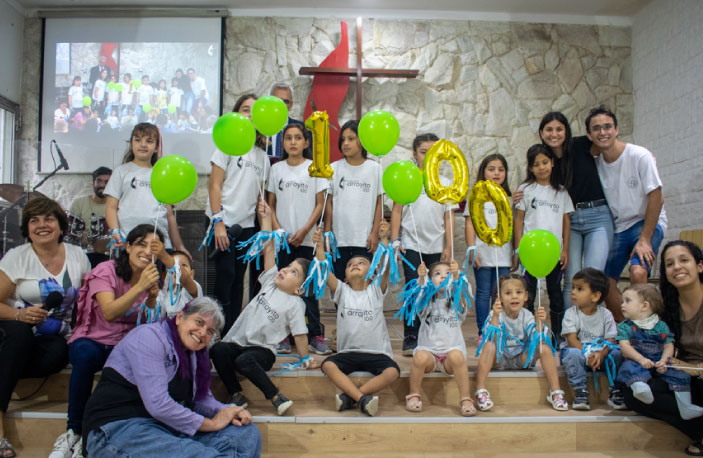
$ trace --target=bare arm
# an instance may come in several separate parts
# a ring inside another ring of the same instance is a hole
[[[476,245],[476,235],[470,216],[465,216],[465,238],[467,247],[471,247]],[[481,267],[480,259],[477,252],[473,250],[472,255],[475,258],[474,267],[479,268]]]
[[[222,186],[226,175],[224,170],[215,164],[212,164],[211,171],[208,181],[208,193],[212,215],[218,213],[222,207]],[[214,234],[215,248],[223,251],[228,249],[230,243],[227,234],[224,222],[220,221],[215,225]]]
[[[332,230],[333,218],[333,199],[328,197],[325,211],[324,222],[324,232],[328,232]]]
[[[638,363],[643,367],[648,369],[654,367],[654,362],[653,362],[639,353],[631,344],[629,340],[620,340],[619,342],[623,358],[624,357],[630,359]]]
[[[166,208],[167,212],[166,216],[168,224],[168,233],[174,249],[180,251],[190,254],[184,245],[181,237],[174,211],[172,205],[167,205]]]
[[[563,242],[562,251],[560,257],[560,261],[562,264],[561,270],[565,270],[567,266],[569,261],[568,256],[569,251],[570,235],[570,218],[568,214],[563,214],[563,221],[562,236]]]
[[[281,226],[277,219],[276,212],[277,199],[275,193],[269,193],[267,198],[268,204],[271,209],[272,228],[277,231]]]
[[[157,284],[159,276],[157,268],[154,264],[150,264],[143,271],[137,283],[133,286],[123,295],[116,299],[113,291],[105,291],[96,293],[95,297],[99,304],[102,313],[106,320],[111,322],[128,312],[142,293],[150,289],[153,285]]]
[[[453,210],[446,210],[443,215],[444,221],[444,247],[443,252],[441,256],[441,261],[448,261],[451,259],[452,253],[451,254],[453,244],[452,235],[455,234],[455,224],[453,214],[454,214]]]
[[[323,240],[322,235],[322,230],[318,227],[313,235],[313,242],[316,246],[315,254],[318,261],[324,262],[326,259]],[[335,275],[333,268],[329,273],[327,280],[327,285],[330,289],[331,293],[334,295],[338,285],[338,280]]]
[[[390,237],[392,241],[400,237],[400,230],[402,218],[402,214],[403,206],[394,202],[391,213],[390,230],[391,234]],[[401,246],[401,250],[404,251]]]
[[[272,231],[272,225],[271,210],[266,202],[259,198],[259,202],[257,206],[257,212],[259,219],[261,231]],[[264,260],[264,271],[267,271],[275,266],[275,249],[273,241],[269,240],[263,248],[262,252]]]
[[[375,209],[374,214],[374,218],[372,227],[369,235],[367,239],[367,248],[370,253],[373,253],[376,249],[378,245],[379,238],[378,237],[379,225],[381,221],[382,217],[382,195],[378,195]]]
[[[578,335],[575,331],[574,333],[570,333],[566,334],[566,338],[568,345],[572,348],[576,348],[582,351],[584,349],[583,348],[582,344],[578,338]]]
[[[656,227],[663,204],[662,188],[660,187],[647,194],[647,204],[642,231],[635,247],[632,253],[638,255],[643,266],[645,261],[651,267],[656,259],[650,241]]]
[[[379,235],[381,240],[384,244],[388,245],[389,241],[390,225],[385,219],[381,219],[379,226]],[[386,268],[381,279],[380,286],[381,291],[385,294],[386,291],[390,273],[390,269]]]

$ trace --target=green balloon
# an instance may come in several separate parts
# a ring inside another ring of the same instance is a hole
[[[364,148],[370,153],[377,156],[382,156],[390,152],[397,143],[399,138],[399,124],[396,118],[390,112],[377,110],[369,112],[363,116],[358,126],[359,138]]]
[[[153,194],[157,201],[164,204],[176,204],[188,198],[193,192],[197,184],[197,173],[195,168],[191,162],[182,156],[176,155],[167,155],[158,160],[152,169],[151,176],[151,189]]]
[[[121,83],[116,85],[116,89],[119,93],[120,92],[123,90],[123,83],[122,85]]]
[[[422,173],[416,165],[410,161],[399,161],[389,165],[384,172],[382,181],[384,190],[390,199],[399,204],[406,205],[416,201],[422,192],[423,184]]]
[[[288,111],[286,105],[280,98],[273,96],[264,96],[255,101],[252,107],[251,120],[258,131],[267,136],[271,136],[275,135],[285,127],[288,121]]]
[[[111,81],[107,85],[108,89],[111,90],[115,89],[116,85],[115,83]]]
[[[143,112],[146,113],[150,112],[152,109],[152,107],[150,103],[144,103],[142,106]]]
[[[245,154],[253,148],[256,138],[256,131],[249,118],[239,113],[226,113],[219,118],[214,125],[212,133],[213,140],[218,149],[224,153],[233,156],[240,156]]]
[[[130,83],[136,88],[134,89],[138,89],[140,88],[142,84],[141,81],[137,80],[133,81]]]
[[[87,107],[91,106],[92,102],[92,100],[90,96],[84,96],[82,100],[83,106]]]
[[[176,112],[177,110],[177,108],[175,104],[169,104],[167,107],[167,109],[168,113],[172,114]]]
[[[553,270],[559,261],[561,250],[561,246],[559,241],[555,235],[549,231],[537,229],[528,232],[524,234],[519,244],[519,257],[527,272],[536,278],[545,277]]]

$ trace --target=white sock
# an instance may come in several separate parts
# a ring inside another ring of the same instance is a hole
[[[681,417],[685,420],[689,420],[703,415],[703,407],[698,406],[692,403],[691,396],[691,392],[675,392],[675,397],[677,404]]]
[[[645,404],[653,404],[654,398],[651,389],[647,383],[642,381],[633,382],[630,386],[632,390],[634,397],[639,400]]]

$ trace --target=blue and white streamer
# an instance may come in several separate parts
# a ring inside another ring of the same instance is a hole
[[[214,214],[210,218],[210,222],[206,232],[205,236],[198,249],[199,252],[203,247],[209,246],[211,244],[214,237],[214,229],[217,223],[223,222],[223,210]]]
[[[323,238],[325,242],[326,251],[331,254],[333,261],[335,261],[341,257],[341,255],[338,248],[338,244],[335,235],[331,230],[327,232],[323,233]]]
[[[538,331],[536,327],[536,323],[531,323],[526,330],[527,356],[524,368],[528,368],[530,364],[533,360],[536,354],[538,349],[543,344],[547,345],[551,350],[553,354],[556,354],[556,348],[554,342],[554,336],[550,329],[544,324],[542,324],[542,332]]]
[[[583,348],[582,352],[586,359],[592,354],[599,352],[607,347],[609,350],[620,349],[618,345],[601,338],[596,338],[594,341],[581,344]],[[615,378],[617,370],[615,360],[609,352],[603,362],[603,363],[610,388],[614,385]],[[595,389],[598,391],[598,383],[596,370],[593,371]]]
[[[496,362],[500,362],[502,360],[506,339],[505,327],[502,323],[498,326],[494,326],[487,322],[483,329],[482,335],[483,337],[476,351],[475,356],[479,357],[486,343],[491,342],[496,350]]]
[[[431,300],[435,293],[434,285],[426,278],[424,284],[419,284],[418,279],[414,279],[406,283],[402,291],[397,296],[402,305],[399,311],[394,315],[394,319],[399,317],[410,325],[423,309],[430,306]]]
[[[332,257],[329,253],[325,253],[326,259],[322,261],[315,258],[311,261],[307,276],[302,286],[305,295],[308,295],[311,286],[316,299],[320,299],[323,297],[327,282],[330,272],[333,272],[333,262]]]
[[[246,241],[240,242],[237,244],[237,248],[244,248],[249,247],[246,253],[237,259],[243,259],[245,263],[251,262],[252,260],[256,260],[256,268],[260,270],[260,257],[264,247],[271,240],[273,240],[276,254],[276,262],[278,259],[278,254],[279,250],[284,249],[290,254],[290,249],[287,242],[287,233],[280,229],[276,231],[260,231]]]

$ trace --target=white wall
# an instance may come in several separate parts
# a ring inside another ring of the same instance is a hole
[[[634,139],[636,143],[646,147],[655,154],[662,182],[669,225],[666,239],[676,239],[681,230],[703,229],[703,159],[701,155],[703,142],[703,0],[655,0],[636,15],[633,22],[632,33],[633,86],[634,92]]]
[[[0,94],[14,102],[20,103],[21,89],[21,77],[23,45],[24,17],[8,0],[0,0]]]

